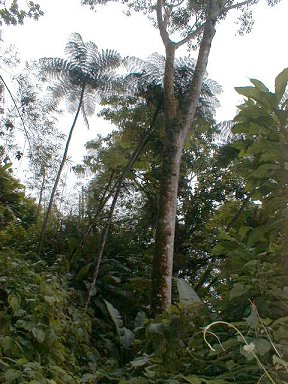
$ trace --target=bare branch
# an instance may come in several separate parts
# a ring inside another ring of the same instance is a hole
[[[189,41],[190,41],[196,37],[204,30],[205,24],[206,23],[203,23],[196,29],[190,33],[184,38],[175,44],[176,49],[183,45]]]
[[[221,14],[227,13],[229,11],[233,9],[237,9],[241,7],[249,4],[250,3],[256,3],[256,1],[254,0],[245,0],[247,1],[243,1],[239,3],[237,3],[235,4],[222,9],[220,13]]]
[[[4,85],[8,92],[11,98],[15,108],[20,118],[24,131],[26,137],[29,145],[31,151],[31,145],[28,132],[25,125],[22,114],[21,113],[16,103],[16,101],[13,95],[8,86],[1,75],[0,74],[0,79]]]
[[[184,3],[184,0],[179,0],[177,4],[169,4],[168,6],[170,9],[175,8],[179,6]]]

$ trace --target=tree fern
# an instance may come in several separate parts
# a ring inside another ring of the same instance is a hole
[[[58,103],[63,99],[66,101],[68,112],[75,113],[75,117],[67,139],[65,148],[62,159],[54,184],[51,194],[41,233],[40,244],[41,249],[43,238],[48,222],[54,199],[63,168],[66,162],[70,141],[80,112],[81,110],[87,125],[87,115],[91,115],[95,112],[96,102],[98,101],[111,90],[111,85],[116,76],[113,70],[119,66],[121,61],[120,56],[116,51],[110,50],[105,50],[99,51],[95,43],[92,42],[84,43],[80,34],[74,32],[71,36],[66,46],[65,52],[69,59],[53,58],[44,58],[40,60],[43,78],[52,80],[53,82],[48,88],[47,102],[51,107]]]

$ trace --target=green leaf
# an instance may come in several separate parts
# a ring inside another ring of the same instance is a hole
[[[250,315],[246,318],[245,319],[247,323],[250,328],[254,329],[258,326],[259,322],[259,321],[258,317],[257,312],[253,306],[251,306],[251,311]]]
[[[12,309],[14,313],[18,310],[20,305],[20,301],[17,296],[13,295],[9,295],[8,297],[8,301],[9,305]]]
[[[135,337],[132,331],[129,329],[125,327],[122,327],[119,333],[120,345],[126,349],[128,349],[133,346],[135,339]]]
[[[264,92],[269,92],[269,89],[260,81],[256,79],[250,79],[250,81],[255,87]]]
[[[242,241],[251,228],[246,226],[241,226],[239,229],[239,234],[241,238]]]
[[[265,233],[267,233],[267,227],[265,226],[259,226],[255,228],[249,233],[248,244],[249,248],[250,247],[259,242],[265,241],[266,240]]]
[[[188,383],[195,384],[201,384],[202,382],[202,381],[199,377],[195,376],[189,376],[191,375],[183,377],[183,379],[185,379]]]
[[[251,288],[241,283],[236,283],[232,289],[231,288],[230,295],[230,300],[248,293],[248,288]]]
[[[34,336],[37,340],[39,343],[43,343],[43,342],[45,339],[45,333],[42,329],[37,327],[33,327],[32,330],[32,332]]]
[[[216,256],[225,254],[225,250],[224,246],[218,243],[219,244],[217,244],[212,248],[212,252],[211,252],[213,256]]]
[[[248,99],[252,99],[254,100],[262,106],[267,107],[270,109],[274,107],[275,105],[275,101],[272,93],[265,92],[255,87],[249,86],[245,87],[236,87],[235,90],[240,94],[248,98]]]
[[[105,300],[104,301],[106,306],[109,314],[111,318],[115,325],[117,331],[119,331],[123,326],[123,321],[121,316],[118,310],[109,302]]]
[[[230,360],[226,362],[226,366],[229,371],[233,370],[233,369],[236,365],[237,364],[233,361],[235,360]]]
[[[55,297],[49,296],[44,296],[44,300],[48,303],[52,305],[54,302],[55,304]]]
[[[286,68],[276,77],[275,82],[275,93],[277,101],[280,102],[285,92],[287,86],[288,80],[288,68]]]
[[[105,303],[110,316],[115,325],[116,329],[120,342],[121,346],[125,348],[126,349],[130,348],[133,344],[135,339],[135,337],[132,331],[123,326],[123,321],[121,316],[119,312],[112,304],[105,300],[104,301]]]
[[[10,336],[6,336],[1,339],[0,340],[0,344],[2,348],[3,348],[5,352],[9,351],[12,347],[13,345],[13,341],[11,337]]]
[[[145,324],[147,318],[146,317],[145,313],[143,311],[139,311],[141,312],[138,312],[135,318],[134,324],[134,328],[137,329],[142,328]]]
[[[271,343],[267,340],[263,338],[257,338],[259,339],[254,339],[253,342],[255,346],[255,353],[259,355],[263,355],[268,352],[271,348]]]
[[[277,330],[273,331],[273,335],[276,342],[279,342],[281,340],[288,340],[288,331],[284,326],[280,326]]]
[[[202,303],[201,299],[193,288],[188,282],[181,278],[177,278],[177,287],[179,296],[179,300],[185,304]]]
[[[262,162],[274,161],[279,160],[280,154],[279,150],[270,150],[268,151],[263,153],[260,157],[259,161]],[[285,167],[285,164],[284,165]]]
[[[20,376],[20,372],[14,369],[8,369],[5,373],[4,375],[5,379],[5,383],[10,384],[8,383],[12,383],[15,380]]]
[[[253,177],[261,179],[263,178],[267,178],[267,179],[271,177],[271,171],[273,171],[280,168],[278,164],[268,163],[266,163],[261,165],[253,172]]]
[[[149,356],[142,356],[142,357],[134,359],[135,360],[131,361],[131,365],[134,369],[135,368],[141,367],[147,364],[148,362],[149,364]]]
[[[285,361],[280,358],[276,355],[273,355],[272,359],[273,363],[273,364],[276,368],[277,369],[283,368],[288,369],[288,362]]]
[[[94,374],[87,373],[85,374],[81,377],[81,383],[90,383],[90,381],[91,379],[93,383],[96,382],[97,376]]]

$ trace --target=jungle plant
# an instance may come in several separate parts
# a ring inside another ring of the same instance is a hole
[[[72,136],[80,111],[82,111],[85,120],[87,121],[87,115],[93,115],[98,98],[110,89],[112,82],[115,77],[113,70],[119,66],[120,62],[120,55],[113,50],[99,51],[95,43],[92,42],[84,43],[80,35],[74,32],[71,37],[66,46],[65,51],[68,56],[68,60],[57,58],[44,58],[40,61],[43,75],[49,78],[56,80],[53,85],[49,87],[51,102],[55,103],[64,98],[67,102],[69,110],[76,113],[68,135],[64,151],[51,194],[42,229],[40,240],[40,250],[42,245],[43,237],[45,233],[57,188],[67,157],[69,146]]]

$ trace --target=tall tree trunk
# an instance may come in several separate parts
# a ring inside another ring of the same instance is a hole
[[[39,246],[39,252],[41,252],[44,237],[47,227],[54,200],[57,189],[59,183],[63,168],[65,164],[67,157],[69,147],[70,143],[76,123],[81,109],[84,95],[85,91],[85,84],[84,84],[81,91],[78,107],[67,139],[63,155],[54,184],[51,194],[48,206],[43,224],[40,237]]]
[[[152,280],[151,307],[154,312],[160,312],[168,308],[171,304],[171,292],[174,246],[175,224],[176,218],[178,186],[179,180],[180,164],[183,147],[189,131],[192,127],[199,100],[204,77],[208,61],[212,41],[215,34],[215,24],[217,16],[217,12],[211,0],[210,5],[210,12],[207,17],[200,45],[196,67],[188,98],[188,105],[187,109],[184,113],[178,108],[174,90],[174,66],[175,44],[171,42],[164,30],[163,32],[163,22],[159,27],[163,42],[166,49],[166,59],[164,83],[165,107],[165,128],[166,134],[164,146],[160,192],[155,245],[152,268]],[[161,19],[162,15],[158,11],[158,24],[161,23]]]

